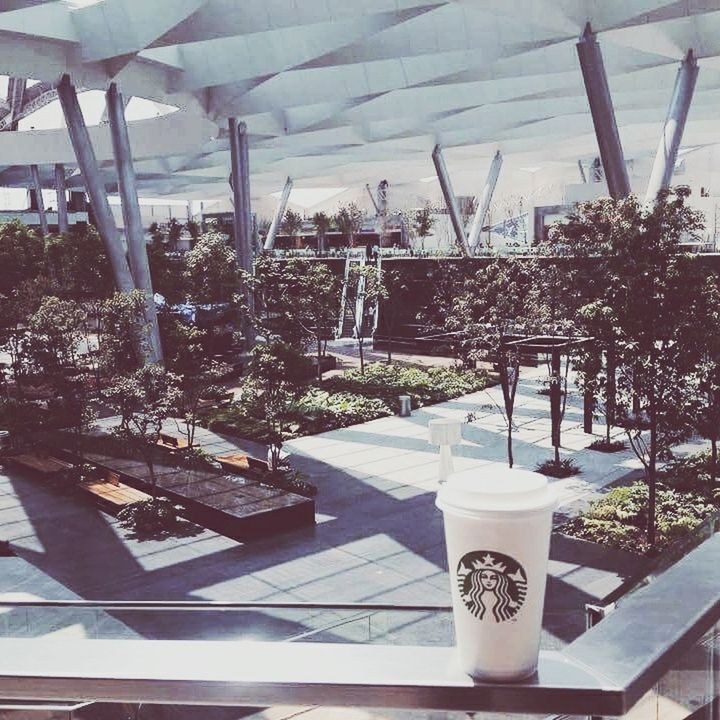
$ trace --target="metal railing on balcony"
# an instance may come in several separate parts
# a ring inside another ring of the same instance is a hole
[[[542,652],[537,675],[520,683],[475,683],[456,668],[449,607],[433,605],[169,602],[3,601],[0,610],[0,686],[0,695],[7,703],[77,701],[254,707],[282,705],[322,706],[567,715],[618,716],[633,710],[633,717],[679,720],[688,717],[717,718],[717,624],[720,619],[720,538],[716,535],[619,604],[616,610],[561,651]],[[249,641],[246,622],[241,633],[229,621],[216,639],[149,639],[142,634],[152,625],[152,637],[163,637],[157,615],[174,616],[173,628],[182,630],[180,619],[214,612],[235,617],[236,613],[260,613],[266,622],[288,622],[289,613],[302,613],[302,631],[285,635],[294,642]],[[41,630],[37,613],[96,614],[98,628],[86,622],[85,637],[66,637],[66,626],[58,622],[53,636]],[[403,626],[409,623],[427,623],[427,643],[421,646],[404,644]],[[134,630],[127,637],[108,637],[124,628]]]

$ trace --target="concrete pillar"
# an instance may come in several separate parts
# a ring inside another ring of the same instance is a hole
[[[106,95],[106,103],[119,189],[130,267],[135,286],[146,295],[146,319],[149,326],[149,361],[156,363],[162,362],[162,349],[149,265],[145,236],[138,199],[136,179],[124,111],[125,105],[115,83],[111,83]]]
[[[42,194],[42,188],[40,179],[38,166],[34,164],[30,166],[32,182],[35,194],[41,231],[44,237],[49,234],[49,229]]]
[[[268,251],[273,249],[276,235],[282,222],[293,185],[293,180],[288,176],[284,188],[266,238],[264,245],[264,250]]]
[[[659,191],[669,187],[678,153],[699,70],[697,63],[692,50],[689,50],[678,71],[672,97],[657,150],[645,198],[646,203],[654,202]]]
[[[55,185],[57,197],[58,225],[58,229],[60,233],[66,233],[69,231],[68,208],[66,193],[65,174],[65,169],[63,164],[55,164],[54,173],[55,171]]]
[[[470,256],[470,252],[461,217],[456,198],[453,191],[449,176],[440,145],[436,145],[433,151],[432,156],[433,161],[441,188],[454,230],[456,237],[457,244],[463,255]]]
[[[78,101],[76,91],[68,75],[64,75],[57,87],[58,95],[63,111],[68,131],[78,164],[84,179],[86,190],[89,196],[97,228],[103,242],[110,261],[116,286],[119,292],[132,292],[135,287],[125,251],[112,214],[96,158]]]
[[[597,140],[610,196],[615,199],[621,199],[630,195],[630,184],[608,84],[601,51],[595,35],[589,23],[576,46]]]
[[[503,161],[500,151],[497,151],[492,161],[488,175],[480,197],[477,206],[468,237],[468,245],[473,254],[476,250],[480,242],[481,231],[491,202],[502,165]]]
[[[234,205],[234,240],[236,256],[239,267],[250,274],[253,270],[252,223],[250,204],[249,169],[249,154],[246,123],[238,122],[236,118],[229,118],[228,124],[229,128],[232,172],[231,177]],[[246,294],[249,317],[245,319],[243,327],[247,351],[251,350],[254,345],[254,332],[251,319],[254,314],[254,299],[250,290]]]

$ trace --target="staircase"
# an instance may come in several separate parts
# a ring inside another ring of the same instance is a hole
[[[340,312],[337,333],[337,339],[350,338],[355,337],[355,317],[363,317],[362,289],[363,277],[357,288],[348,288],[348,278],[353,267],[360,268],[364,267],[366,263],[366,258],[363,250],[362,254],[348,250],[346,258]]]
[[[375,306],[371,312],[365,313],[364,302],[364,289],[365,277],[360,277],[357,287],[351,289],[348,285],[348,280],[352,268],[363,268],[368,262],[364,249],[361,253],[349,249],[346,259],[340,313],[337,331],[337,339],[355,338],[355,318],[363,318],[363,337],[367,338],[372,336],[377,329],[379,318],[379,302]],[[381,271],[382,259],[380,255],[376,260],[378,271]]]

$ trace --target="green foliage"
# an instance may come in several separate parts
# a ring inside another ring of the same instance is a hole
[[[205,421],[210,429],[233,434],[265,443],[269,443],[327,431],[391,415],[398,410],[398,394],[409,394],[415,407],[442,401],[482,389],[486,386],[487,376],[483,373],[450,369],[431,368],[426,370],[379,363],[368,364],[365,376],[356,370],[323,382],[322,390],[318,387],[286,389],[275,423],[268,424],[263,409],[264,400],[252,396],[256,385],[251,384],[238,403],[210,413]]]
[[[10,298],[21,284],[34,280],[41,274],[43,267],[44,246],[42,238],[18,220],[13,220],[0,225],[0,273],[0,294]]]
[[[200,237],[193,248],[185,254],[188,296],[194,302],[200,304],[230,302],[238,288],[238,272],[234,250],[228,243],[224,235],[211,230]]]
[[[637,482],[629,486],[615,488],[598,500],[592,503],[588,510],[559,528],[560,531],[573,536],[635,553],[647,552],[652,549],[662,550],[698,527],[702,521],[717,510],[717,505],[703,495],[695,492],[682,492],[662,486],[657,489],[657,535],[654,547],[647,541],[646,533],[648,522],[648,485],[643,482]]]
[[[354,248],[354,240],[355,236],[361,229],[364,218],[364,213],[355,202],[351,202],[347,204],[340,206],[334,218],[334,222],[340,232],[348,238],[349,246]]]
[[[325,251],[325,238],[326,234],[333,224],[333,219],[324,212],[320,211],[314,214],[312,220],[316,228],[318,243],[318,251],[321,252]]]
[[[170,415],[180,401],[179,378],[158,365],[148,364],[128,374],[116,377],[112,385],[103,393],[108,402],[122,418],[120,424],[114,431],[115,436],[122,442],[140,453],[148,466],[152,485],[153,497],[156,497],[156,479],[154,471],[154,455],[164,422]]]
[[[114,293],[101,304],[98,338],[99,348],[99,363],[101,372],[107,377],[117,374],[128,373],[137,369],[142,365],[145,349],[144,317],[146,304],[144,292],[137,290],[127,293]]]
[[[416,210],[412,218],[411,229],[415,236],[419,237],[421,241],[421,248],[424,249],[424,241],[432,232],[435,222],[435,218],[433,217],[431,204],[428,201],[423,207]]]
[[[290,237],[294,237],[298,234],[302,227],[303,221],[301,215],[289,208],[285,212],[280,227],[282,232]]]
[[[114,285],[111,267],[100,237],[95,229],[89,226],[73,227],[69,233],[47,236],[45,240],[45,271],[50,280],[52,291],[63,298],[94,301],[107,297]]]
[[[487,385],[487,374],[480,372],[450,368],[430,368],[424,369],[384,363],[372,363],[366,366],[364,374],[356,370],[347,372],[341,376],[337,376],[325,381],[324,388],[330,393],[345,392],[381,399],[391,407],[396,408],[398,395],[409,395],[414,408],[430,404],[441,402],[466,394],[483,390]]]
[[[188,290],[185,259],[170,255],[162,243],[153,242],[147,246],[147,251],[152,283],[154,292],[163,296],[168,304],[174,305],[185,301]]]
[[[256,259],[254,275],[244,278],[253,288],[256,301],[256,326],[261,335],[271,341],[277,340],[298,348],[304,348],[310,340],[314,340],[318,351],[323,338],[331,333],[338,317],[340,300],[340,283],[327,264],[296,258],[285,261],[277,261],[264,255]]]
[[[170,533],[178,527],[178,514],[179,508],[168,499],[163,497],[159,497],[155,500],[149,499],[133,503],[121,509],[117,516],[120,524],[123,528],[131,530],[140,536],[150,536],[159,534]]]
[[[558,460],[554,459],[550,459],[538,464],[535,470],[541,474],[560,479],[569,477],[581,473],[581,468],[571,459],[567,458]]]

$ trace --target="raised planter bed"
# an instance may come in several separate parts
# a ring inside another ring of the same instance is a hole
[[[158,493],[183,507],[188,520],[228,537],[243,542],[315,525],[315,506],[313,500],[283,489],[264,485],[250,477],[230,476],[219,470],[189,470],[159,463],[155,467]],[[86,459],[99,467],[116,473],[123,483],[146,493],[152,490],[147,466],[142,461],[98,453],[86,453]]]

